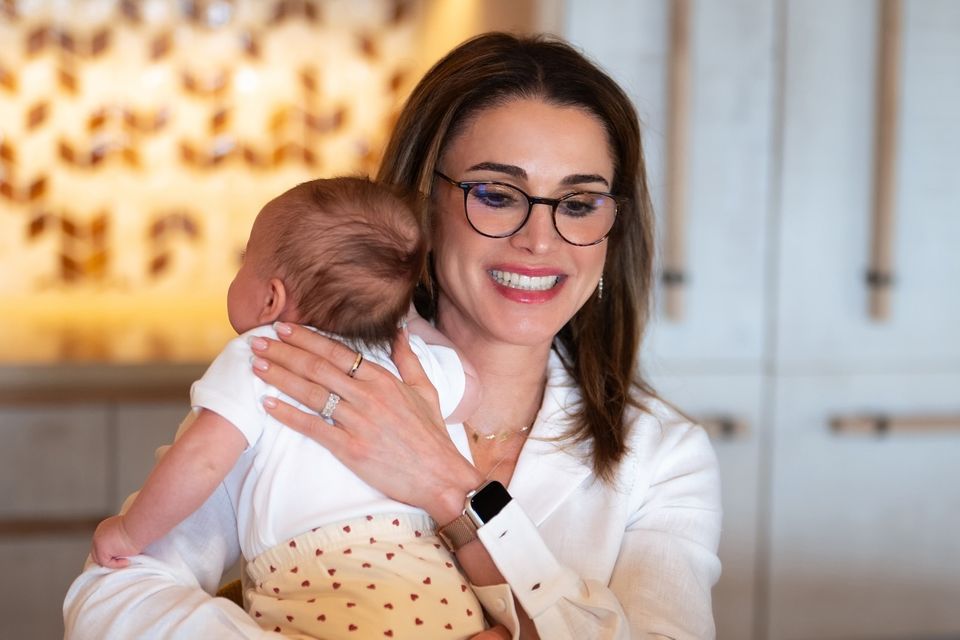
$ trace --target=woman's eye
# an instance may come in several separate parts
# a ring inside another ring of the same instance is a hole
[[[482,205],[493,208],[503,208],[516,206],[519,200],[515,194],[507,190],[484,187],[477,187],[472,194]]]
[[[581,217],[589,215],[594,212],[597,208],[591,200],[573,198],[561,201],[561,213],[575,217]]]

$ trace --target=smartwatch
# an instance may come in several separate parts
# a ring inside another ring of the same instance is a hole
[[[499,481],[490,480],[467,494],[464,509],[461,515],[449,523],[438,529],[437,535],[450,552],[455,552],[462,547],[477,538],[477,530],[497,515],[513,499],[505,488]]]

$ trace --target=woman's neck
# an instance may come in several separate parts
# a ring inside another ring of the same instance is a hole
[[[448,335],[463,355],[475,368],[481,384],[481,401],[476,411],[468,420],[472,429],[482,433],[519,429],[530,425],[540,408],[545,387],[550,348],[550,343],[535,346],[507,344],[479,338],[475,332],[462,335]]]

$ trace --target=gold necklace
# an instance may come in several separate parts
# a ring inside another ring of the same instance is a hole
[[[488,434],[480,433],[464,420],[463,425],[470,434],[475,444],[481,440],[488,441],[504,442],[514,436],[528,432],[532,428],[533,424],[528,425],[519,429],[501,431]]]

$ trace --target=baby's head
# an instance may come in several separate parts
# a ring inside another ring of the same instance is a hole
[[[407,312],[426,255],[425,240],[409,201],[387,188],[362,178],[317,179],[298,185],[263,206],[253,226],[242,265],[228,292],[228,311],[232,327],[239,333],[276,320],[295,322],[368,343],[385,344],[394,336],[397,326]]]

